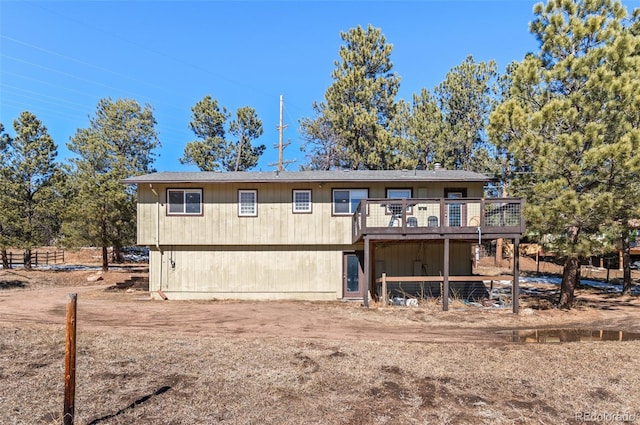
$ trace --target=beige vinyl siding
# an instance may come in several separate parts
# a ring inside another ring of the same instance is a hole
[[[163,247],[162,253],[155,247],[150,248],[150,291],[156,298],[159,288],[171,299],[277,299],[334,300],[342,298],[343,252],[350,251],[349,246],[302,246],[298,247],[256,246],[188,246],[184,247]],[[375,251],[375,278],[380,277],[383,271],[389,276],[442,275],[443,259],[443,242],[377,244]],[[450,244],[451,254],[450,275],[471,275],[471,243],[453,242]]]
[[[483,183],[417,183],[413,185],[398,181],[390,183],[223,183],[138,185],[138,243],[150,247],[150,293],[156,298],[160,289],[171,299],[276,299],[335,300],[343,297],[343,251],[363,250],[364,244],[352,245],[352,215],[332,216],[333,189],[368,189],[368,198],[385,198],[388,188],[411,189],[415,198],[442,198],[446,188],[466,187],[468,197],[483,197]],[[428,242],[376,243],[372,259],[376,277],[383,271],[390,275],[442,275],[443,258],[443,241]],[[202,216],[167,215],[166,201],[167,189],[202,189]],[[471,244],[451,241],[450,275],[471,274]],[[257,190],[257,217],[241,217],[238,213],[238,190]],[[311,190],[312,213],[297,214],[292,211],[293,190]],[[420,218],[426,220],[432,212],[425,210]]]
[[[160,288],[171,299],[280,299],[334,300],[342,298],[342,251],[345,247],[338,246],[312,247],[308,246],[296,248],[271,246],[185,246],[183,247],[164,247],[162,252],[152,246],[150,252],[150,292],[155,295]]]
[[[332,189],[368,189],[370,198],[386,198],[386,190],[393,187],[412,189],[414,196],[436,198],[444,196],[444,189],[454,184],[434,183],[411,187],[398,181],[397,184],[365,184],[351,183],[339,184],[299,183],[249,184],[245,183],[211,184],[190,184],[154,185],[153,190],[147,185],[138,185],[138,244],[148,246],[167,245],[343,245],[351,243],[352,220],[350,215],[332,216]],[[202,216],[166,216],[166,191],[167,187],[178,189],[202,188],[203,206]],[[238,212],[238,192],[240,190],[257,190],[258,210],[257,217],[239,217]],[[292,194],[294,189],[308,189],[312,191],[313,212],[307,214],[296,214],[292,212]],[[483,183],[471,183],[466,185],[469,197],[482,197]]]

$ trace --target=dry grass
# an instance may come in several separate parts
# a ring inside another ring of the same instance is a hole
[[[461,343],[454,344],[408,343],[393,341],[344,341],[267,338],[217,338],[184,334],[160,335],[135,332],[117,333],[85,332],[79,329],[78,338],[76,424],[197,424],[204,423],[257,424],[364,424],[485,423],[498,424],[527,423],[574,423],[577,412],[640,414],[640,362],[637,354],[640,342],[543,345]],[[7,424],[60,424],[63,395],[64,333],[58,328],[18,328],[0,326],[0,406],[0,422]]]

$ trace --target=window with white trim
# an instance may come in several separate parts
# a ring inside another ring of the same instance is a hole
[[[257,216],[257,190],[238,190],[238,216]]]
[[[397,189],[387,189],[387,199],[409,199],[412,197],[412,193],[411,189]],[[402,204],[387,204],[387,213],[398,216],[402,216]],[[407,206],[407,212],[410,212],[411,208],[410,206]]]
[[[202,215],[202,189],[167,189],[167,215]]]
[[[312,213],[312,205],[311,190],[293,190],[293,213]]]
[[[368,189],[333,189],[333,214],[338,215],[349,215],[354,213],[361,200],[368,198]]]

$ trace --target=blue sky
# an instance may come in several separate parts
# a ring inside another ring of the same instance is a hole
[[[339,32],[370,24],[381,29],[388,42],[394,46],[391,57],[395,71],[402,79],[398,98],[409,100],[424,87],[430,90],[444,80],[446,73],[470,55],[477,61],[496,60],[501,73],[509,62],[522,59],[527,52],[537,50],[537,42],[528,30],[535,1],[518,0],[490,1],[279,1],[14,1],[0,0],[0,121],[13,136],[12,122],[24,109],[32,112],[43,122],[58,145],[60,161],[70,156],[65,145],[77,129],[87,127],[100,98],[129,98],[152,105],[162,146],[154,166],[160,171],[189,171],[197,168],[179,164],[185,144],[196,137],[188,128],[192,106],[208,94],[233,112],[241,106],[253,107],[263,122],[264,135],[256,142],[266,144],[267,150],[256,170],[272,170],[277,159],[279,96],[284,96],[284,137],[292,143],[285,151],[285,159],[298,160],[287,168],[293,170],[306,161],[300,149],[299,119],[312,116],[312,102],[323,100],[342,41]],[[628,1],[624,3],[630,10],[640,2]]]

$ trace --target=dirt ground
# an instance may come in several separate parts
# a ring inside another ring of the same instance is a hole
[[[521,314],[514,316],[509,308],[473,308],[454,300],[448,312],[442,312],[438,301],[421,303],[421,308],[383,307],[374,303],[372,309],[363,309],[360,303],[282,301],[258,302],[224,301],[151,301],[148,295],[148,268],[146,264],[112,265],[110,271],[103,273],[95,269],[62,271],[13,269],[0,271],[0,323],[49,324],[63,323],[65,313],[67,293],[78,293],[79,326],[94,330],[125,331],[133,329],[160,332],[183,332],[214,336],[227,335],[347,339],[356,339],[373,334],[385,339],[408,341],[477,341],[500,340],[497,330],[559,326],[563,327],[578,326],[615,328],[640,332],[640,322],[637,318],[640,302],[638,297],[623,297],[590,289],[578,289],[576,307],[568,312],[551,307],[558,289],[547,285],[522,284],[523,288],[537,287],[536,296],[521,295]],[[65,253],[65,265],[99,266],[100,250],[87,249]],[[510,265],[505,262],[497,268],[491,259],[485,259],[477,271],[484,274],[497,274],[509,271]],[[536,269],[535,262],[524,257],[520,262],[523,275]],[[562,267],[545,262],[541,267],[547,273],[560,273]],[[590,271],[591,277],[605,277],[605,272]],[[405,320],[410,321],[410,325],[397,323]]]
[[[534,295],[522,295],[522,313],[514,316],[508,308],[485,308],[454,301],[446,313],[437,302],[423,302],[417,307],[363,307],[358,303],[328,302],[151,301],[146,288],[148,270],[145,264],[125,264],[100,275],[96,270],[0,270],[0,381],[0,423],[60,423],[62,362],[67,294],[78,293],[77,323],[81,377],[78,386],[77,424],[160,423],[338,423],[359,424],[450,423],[579,423],[578,414],[626,414],[640,424],[640,375],[639,342],[608,343],[603,342],[551,345],[513,343],[514,330],[572,328],[640,333],[640,299],[588,289],[579,289],[577,307],[566,312],[552,307],[556,289],[541,285]],[[99,251],[89,249],[65,254],[65,264],[99,265]],[[500,269],[485,261],[482,271],[493,274]],[[558,266],[544,263],[545,273],[559,272]],[[523,258],[523,274],[536,265]]]

